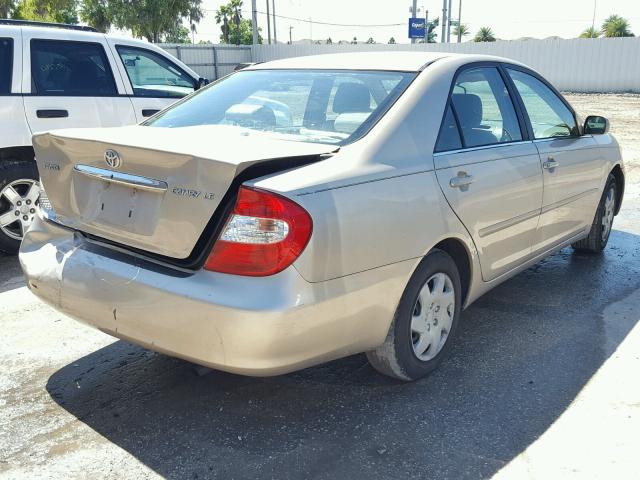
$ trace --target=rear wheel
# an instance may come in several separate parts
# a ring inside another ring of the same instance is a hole
[[[36,164],[32,161],[7,161],[0,164],[0,251],[10,254],[16,254],[24,234],[33,221],[36,211],[40,189]]]
[[[586,253],[599,253],[606,247],[610,235],[615,214],[617,198],[617,185],[614,175],[609,175],[602,197],[598,206],[592,226],[588,236],[581,240],[572,244],[575,251]]]
[[[448,254],[440,250],[435,250],[425,257],[412,276],[402,296],[385,342],[375,350],[366,354],[373,367],[381,373],[401,380],[410,381],[423,377],[436,368],[443,359],[447,356],[457,329],[461,308],[461,290],[460,277],[454,261]]]

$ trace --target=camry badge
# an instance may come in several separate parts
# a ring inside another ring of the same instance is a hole
[[[114,151],[116,150],[109,149],[105,151],[104,157],[105,161],[109,167],[113,168],[117,168],[120,167],[122,162],[118,152]]]

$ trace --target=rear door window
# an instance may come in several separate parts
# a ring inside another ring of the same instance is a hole
[[[507,69],[523,102],[536,139],[558,137],[575,136],[580,135],[573,113],[557,95],[544,83],[535,77],[519,70]]]
[[[8,38],[0,38],[0,95],[6,95],[11,93],[12,72],[13,66],[13,40]]]
[[[45,96],[112,96],[117,95],[116,84],[102,44],[70,41],[31,40],[31,63],[32,93]]]
[[[117,51],[124,65],[133,89],[135,96],[162,98],[181,98],[195,90],[195,80],[176,65],[161,55],[146,49],[122,46],[116,46]]]
[[[522,140],[522,135],[516,112],[505,84],[498,70],[494,67],[482,67],[465,70],[458,75],[451,97],[451,102],[456,113],[463,140],[464,147],[472,147],[510,142]]]

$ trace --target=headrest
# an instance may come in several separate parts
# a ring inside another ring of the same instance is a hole
[[[482,121],[483,111],[481,99],[478,95],[462,93],[452,94],[452,100],[460,123],[463,128],[474,128],[480,126]]]
[[[370,112],[370,91],[366,85],[359,83],[341,83],[338,88],[335,95],[332,108],[334,112],[339,114],[343,113],[366,112]]]

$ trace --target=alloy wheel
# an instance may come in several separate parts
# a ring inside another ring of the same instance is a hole
[[[21,240],[34,218],[40,192],[40,186],[38,182],[32,179],[18,179],[7,184],[0,192],[0,231],[9,237],[17,240]]]

